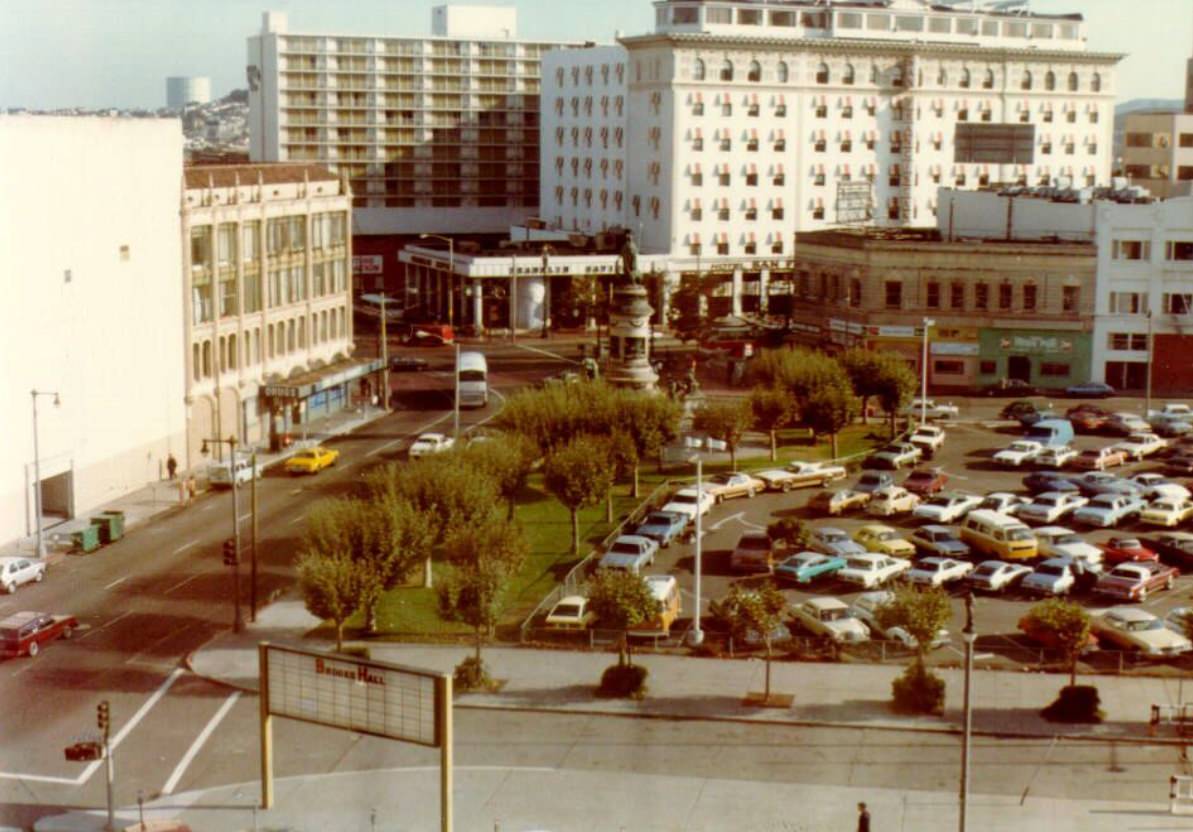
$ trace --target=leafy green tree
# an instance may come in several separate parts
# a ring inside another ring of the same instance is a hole
[[[632,497],[639,497],[639,472],[641,461],[651,458],[656,460],[661,471],[663,449],[678,436],[683,407],[680,403],[670,398],[637,391],[622,391],[616,418],[618,424],[633,436],[638,455],[633,470],[633,480]]]
[[[749,401],[754,419],[753,426],[767,433],[770,441],[770,458],[772,462],[777,460],[777,432],[794,421],[797,411],[797,405],[789,390],[779,387],[756,387],[751,392]]]
[[[878,379],[876,395],[882,407],[888,413],[891,438],[895,436],[897,414],[908,405],[914,395],[918,382],[916,375],[901,357],[893,353],[883,353],[879,359],[881,368]]]
[[[811,394],[821,387],[847,378],[840,365],[831,357],[820,352],[799,348],[785,348],[774,350],[764,350],[752,361],[749,378],[756,386],[775,387],[788,391],[795,401],[795,410],[800,410]]]
[[[627,632],[653,618],[658,612],[659,603],[642,576],[621,570],[598,570],[588,584],[589,607],[595,615],[598,626],[620,631],[618,666],[632,665]]]
[[[736,471],[736,453],[744,434],[753,425],[753,413],[749,402],[743,399],[712,401],[695,412],[693,419],[693,428],[725,443],[729,452],[732,470]]]
[[[840,431],[852,423],[856,401],[848,384],[838,382],[821,387],[811,394],[803,407],[803,421],[812,430],[814,439],[817,434],[829,434],[831,438],[833,460],[839,458],[838,437]]]
[[[937,587],[920,588],[912,586],[905,586],[895,591],[895,596],[891,603],[878,608],[876,615],[879,626],[884,630],[897,626],[903,628],[913,640],[916,659],[901,677],[895,680],[893,687],[896,702],[922,711],[939,712],[943,707],[944,681],[928,670],[925,664],[925,657],[940,630],[948,625],[952,614],[951,603],[946,591]]]
[[[1026,616],[1028,626],[1035,631],[1048,633],[1065,655],[1070,670],[1070,687],[1075,686],[1078,658],[1090,641],[1091,629],[1089,615],[1082,606],[1072,601],[1060,598],[1054,598],[1038,603],[1029,610]]]
[[[767,525],[766,534],[772,543],[783,543],[789,550],[799,552],[807,549],[810,539],[809,529],[803,521],[794,517],[782,517]]]
[[[335,627],[337,652],[342,651],[344,626],[347,620],[360,609],[363,598],[370,590],[370,577],[365,566],[353,558],[352,553],[345,548],[322,550],[308,549],[301,554],[297,563],[297,573],[306,608],[313,615],[323,620],[331,621]]]
[[[447,559],[457,567],[455,573],[439,586],[440,610],[448,617],[473,627],[475,634],[475,666],[477,674],[484,674],[481,652],[484,641],[493,637],[501,617],[508,605],[510,582],[524,564],[530,548],[521,529],[508,519],[494,517],[478,528],[461,531],[450,536],[444,547]]]
[[[469,445],[463,452],[466,461],[489,478],[499,494],[507,502],[507,518],[513,518],[518,496],[525,487],[537,455],[537,450],[528,439],[518,434],[504,433],[500,437]]]
[[[784,621],[787,609],[786,600],[780,590],[771,582],[752,587],[737,583],[731,585],[728,596],[719,604],[720,613],[735,639],[744,642],[752,635],[761,637],[765,650],[765,683],[764,698],[769,701],[771,688],[771,664],[774,633]]]
[[[614,519],[614,486],[617,481],[632,477],[638,465],[638,451],[633,435],[625,429],[618,427],[604,441],[607,457],[612,473],[609,490],[606,496],[606,521],[611,524]]]
[[[543,471],[545,488],[571,513],[572,537],[572,553],[578,556],[580,544],[579,512],[584,506],[597,504],[608,492],[612,484],[613,472],[605,453],[606,449],[603,443],[589,436],[578,436],[567,444],[551,453],[544,463]]]
[[[857,347],[846,351],[838,357],[838,361],[848,376],[855,395],[860,399],[863,425],[868,423],[868,410],[869,400],[881,394],[882,361],[879,353],[865,348]]]

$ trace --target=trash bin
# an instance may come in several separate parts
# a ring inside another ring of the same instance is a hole
[[[72,542],[76,551],[87,553],[94,551],[100,547],[100,528],[96,525],[91,525],[71,534]]]
[[[123,536],[124,524],[124,513],[119,511],[112,511],[103,513],[91,518],[92,527],[99,529],[99,538],[102,543],[107,544],[117,541]]]

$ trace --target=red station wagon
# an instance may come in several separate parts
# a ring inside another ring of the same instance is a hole
[[[15,613],[0,620],[0,657],[37,656],[41,645],[59,638],[69,639],[78,625],[77,618],[69,615],[54,615],[43,613],[27,611]]]

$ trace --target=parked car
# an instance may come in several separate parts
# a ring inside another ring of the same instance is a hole
[[[765,490],[767,486],[763,481],[745,473],[719,473],[705,479],[703,488],[713,495],[715,502],[719,502],[736,497],[746,497],[751,498]]]
[[[976,507],[977,509],[993,511],[998,513],[1012,515],[1017,511],[1019,507],[1031,501],[1027,498],[1007,492],[995,492],[985,496]]]
[[[896,484],[893,475],[884,472],[869,471],[863,472],[853,490],[872,494],[879,489]]]
[[[1037,564],[1033,571],[1022,580],[1020,586],[1023,591],[1030,594],[1058,596],[1068,595],[1077,584],[1077,563],[1066,558],[1052,558]]]
[[[1065,389],[1067,395],[1074,398],[1108,398],[1116,395],[1115,389],[1111,386],[1101,382],[1090,381],[1084,383],[1070,386]]]
[[[765,490],[785,493],[789,492],[801,486],[799,478],[788,469],[768,469],[754,474],[756,478],[764,483]]]
[[[658,543],[648,538],[637,535],[621,535],[615,539],[598,563],[598,568],[626,571],[641,575],[645,568],[654,564]]]
[[[715,502],[714,497],[706,490],[699,490],[694,487],[684,487],[675,492],[661,510],[665,512],[671,512],[683,515],[694,522],[698,509],[701,516],[708,514]]]
[[[682,513],[669,511],[658,511],[650,513],[637,528],[635,534],[654,540],[662,548],[667,548],[675,540],[681,537],[690,520],[688,516]]]
[[[843,479],[847,476],[847,471],[844,466],[826,463],[799,461],[794,461],[787,464],[786,469],[799,478],[802,485],[816,485],[823,486],[835,481]]]
[[[0,657],[18,657],[24,655],[35,657],[39,653],[42,646],[59,638],[70,639],[78,625],[77,619],[71,615],[59,615],[37,612],[25,611],[12,614],[0,620]]]
[[[974,569],[974,565],[968,561],[964,561],[933,556],[921,559],[913,564],[912,568],[905,573],[904,578],[912,583],[937,587],[944,587],[951,583],[962,580]]]
[[[390,365],[390,370],[398,372],[421,372],[429,369],[429,362],[425,359],[413,356],[397,355],[391,355],[389,359]]]
[[[1103,560],[1106,564],[1111,566],[1126,562],[1154,562],[1159,560],[1158,554],[1153,550],[1149,548],[1137,537],[1113,537],[1100,547],[1103,553]]]
[[[1003,378],[996,382],[977,389],[976,394],[989,397],[1006,396],[1034,396],[1041,395],[1041,390],[1027,382],[1020,379]]]
[[[1039,471],[1025,476],[1022,481],[1025,488],[1032,494],[1054,491],[1059,492],[1075,493],[1080,491],[1080,487],[1074,480],[1073,476],[1057,472]]]
[[[915,469],[903,481],[902,486],[910,492],[922,498],[940,492],[944,487],[948,479],[947,475],[938,469]]]
[[[1111,413],[1103,408],[1090,404],[1082,404],[1067,410],[1065,415],[1078,433],[1096,433],[1103,429]]]
[[[889,486],[874,492],[866,509],[867,514],[874,516],[888,517],[912,512],[919,503],[920,498],[903,487],[897,486]]]
[[[1067,528],[1059,526],[1046,526],[1033,530],[1037,540],[1040,557],[1048,558],[1067,558],[1071,560],[1084,562],[1099,567],[1104,559],[1103,549],[1088,542],[1078,534]]]
[[[1103,645],[1130,651],[1137,651],[1148,658],[1161,658],[1177,656],[1193,649],[1193,644],[1184,636],[1164,626],[1164,622],[1155,615],[1136,607],[1115,606],[1095,613],[1090,616],[1091,631]]]
[[[1087,470],[1104,471],[1109,468],[1123,465],[1127,458],[1124,452],[1112,446],[1100,448],[1088,449],[1080,452],[1076,458],[1071,461],[1070,466],[1078,470]]]
[[[870,492],[853,489],[840,489],[830,492],[826,491],[816,494],[808,504],[810,508],[831,516],[838,516],[854,509],[863,509],[869,502],[872,496]]]
[[[842,557],[866,553],[865,548],[856,542],[845,532],[839,529],[831,527],[819,527],[812,530],[809,535],[808,544],[809,549],[818,553]]]
[[[1164,467],[1165,473],[1176,475],[1193,476],[1193,453],[1179,453],[1167,458],[1164,463]]]
[[[1074,512],[1088,503],[1088,499],[1079,495],[1057,492],[1045,492],[1035,496],[1031,502],[1018,508],[1016,516],[1023,520],[1036,523],[1053,524]]]
[[[1117,435],[1127,436],[1132,433],[1144,433],[1152,431],[1150,425],[1137,414],[1129,412],[1116,412],[1110,414],[1103,423],[1102,429],[1106,432]]]
[[[900,536],[897,530],[888,526],[877,524],[869,524],[858,530],[854,535],[854,540],[861,545],[868,551],[907,558],[914,557],[916,550],[914,545]]]
[[[1159,414],[1148,418],[1147,422],[1155,433],[1161,437],[1172,438],[1188,435],[1193,430],[1193,426],[1187,419]]]
[[[208,481],[212,488],[232,488],[233,478],[238,486],[252,482],[255,466],[256,476],[259,480],[264,474],[264,468],[260,465],[254,466],[251,460],[239,456],[234,463],[229,461],[218,461],[209,464],[207,470]]]
[[[1118,565],[1100,577],[1093,590],[1097,593],[1113,598],[1134,601],[1145,601],[1151,592],[1172,588],[1179,573],[1175,568],[1159,562],[1131,562]]]
[[[774,567],[775,579],[782,581],[789,581],[799,585],[807,585],[819,578],[833,576],[846,566],[846,559],[814,552],[802,552],[785,559]]]
[[[453,448],[455,443],[454,438],[441,433],[423,433],[417,437],[410,447],[408,453],[409,459],[417,459],[422,457],[445,452]]]
[[[1026,440],[1017,440],[1007,447],[995,453],[993,459],[996,464],[1006,467],[1017,468],[1036,459],[1044,449],[1040,443]]]
[[[851,614],[847,605],[839,599],[830,597],[817,597],[808,599],[793,609],[793,621],[803,629],[814,635],[825,637],[837,643],[861,643],[869,640],[870,634],[865,624]]]
[[[1158,453],[1166,448],[1169,442],[1153,433],[1142,432],[1129,434],[1127,438],[1110,446],[1114,450],[1121,450],[1130,460],[1140,461],[1147,457]]]
[[[932,399],[926,400],[915,398],[904,410],[904,415],[918,419],[922,415],[929,420],[944,420],[957,418],[959,414],[959,407],[950,403],[938,403]]]
[[[868,626],[872,634],[876,634],[885,640],[897,642],[909,649],[915,649],[919,644],[904,627],[896,626],[884,628],[879,624],[880,609],[892,603],[895,597],[894,593],[886,590],[879,590],[860,594],[850,607],[851,613]],[[948,643],[950,637],[947,629],[941,628],[934,636],[930,649],[934,649]]]
[[[866,458],[863,463],[863,467],[868,468],[897,470],[902,467],[916,465],[921,459],[924,453],[919,447],[905,442],[896,442],[883,447]]]
[[[1072,477],[1072,481],[1076,484],[1083,495],[1091,497],[1101,494],[1116,494],[1141,495],[1143,489],[1134,483],[1109,472],[1099,471],[1089,471]]]
[[[1110,528],[1138,518],[1147,505],[1141,498],[1125,495],[1101,494],[1094,497],[1084,506],[1073,512],[1073,517],[1076,522],[1095,527]]]
[[[45,561],[33,560],[28,558],[15,556],[11,557],[0,557],[0,590],[12,595],[22,585],[29,583],[41,582],[45,577],[46,567]]]
[[[1002,407],[998,415],[1000,419],[1018,421],[1022,425],[1027,426],[1039,420],[1044,411],[1033,402],[1025,400],[1015,400]]]
[[[568,629],[582,630],[587,629],[595,619],[595,615],[588,605],[588,599],[580,595],[566,596],[555,604],[546,616],[545,623],[548,628],[570,630]]]
[[[1188,500],[1170,497],[1162,497],[1152,502],[1140,515],[1140,522],[1147,525],[1154,525],[1169,528],[1178,526],[1193,517],[1193,502]]]
[[[1016,587],[1028,575],[1032,572],[1032,568],[1024,564],[1014,564],[996,560],[990,560],[979,563],[965,579],[967,584],[976,592],[988,592],[995,593]]]
[[[335,464],[338,460],[340,454],[338,450],[317,446],[301,450],[285,461],[283,468],[288,474],[314,474]]]
[[[946,439],[946,432],[940,427],[933,425],[919,425],[909,437],[907,441],[911,444],[921,448],[925,457],[930,457],[942,447]]]
[[[773,545],[765,531],[758,531],[750,530],[742,534],[730,557],[730,569],[734,572],[769,572],[773,564]]]
[[[913,510],[912,515],[914,519],[938,523],[948,523],[957,522],[969,512],[982,504],[983,498],[977,495],[958,492],[945,492],[934,495],[922,502]]]
[[[929,524],[920,527],[913,532],[908,539],[913,545],[920,556],[934,556],[947,557],[955,559],[968,559],[971,553],[968,545],[964,543],[953,529],[942,525]]]
[[[1161,532],[1152,536],[1139,539],[1142,544],[1153,551],[1166,562],[1188,568],[1193,567],[1193,533],[1183,532]]]
[[[1042,468],[1058,470],[1064,467],[1077,457],[1079,452],[1074,448],[1068,445],[1044,447],[1039,454],[1034,458],[1033,462],[1038,468]]]
[[[1161,474],[1154,472],[1141,472],[1131,476],[1127,479],[1141,488],[1140,496],[1148,500],[1154,500],[1164,498],[1183,500],[1193,499],[1193,493],[1185,486]]]
[[[838,578],[844,582],[859,585],[866,589],[873,589],[907,572],[911,567],[911,561],[873,553],[863,553],[846,556],[846,566],[837,573]]]

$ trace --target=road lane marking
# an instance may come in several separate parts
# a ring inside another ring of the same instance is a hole
[[[108,584],[104,588],[105,590],[109,590],[120,584],[129,578],[127,575]]]
[[[215,507],[215,502],[210,502],[200,508],[200,511],[205,512],[210,510]]]
[[[527,344],[517,343],[516,346],[521,349],[550,357],[562,362],[575,365],[578,365],[582,362],[572,359],[570,359],[547,350]]]
[[[239,691],[230,695],[196,738],[173,771],[161,791],[161,795],[170,795],[189,766],[215,730],[241,696]]]
[[[709,526],[710,530],[714,531],[718,530],[727,523],[734,521],[744,521],[745,512],[738,512],[714,523]]]
[[[173,630],[166,635],[158,639],[142,649],[124,662],[125,666],[131,664],[137,661],[143,655],[152,651],[161,644],[167,641],[187,629],[190,625],[184,625]]]
[[[127,611],[96,628],[90,629],[85,633],[79,636],[79,640],[88,637],[93,634],[99,632],[133,614],[133,611]]]
[[[163,592],[163,594],[169,594],[175,590],[180,588],[190,582],[202,576],[202,574],[196,574],[180,581]]]
[[[305,521],[305,515],[298,515],[287,524],[293,526]]]
[[[172,552],[172,554],[178,554],[198,544],[198,541],[192,541],[179,547]]]

